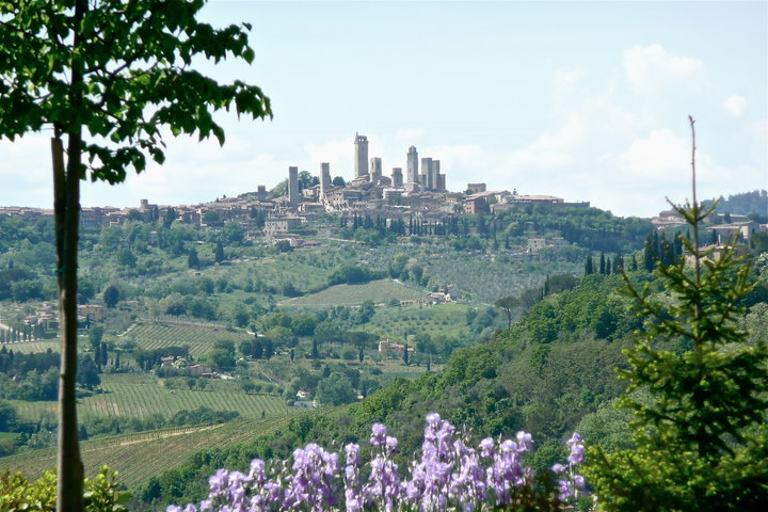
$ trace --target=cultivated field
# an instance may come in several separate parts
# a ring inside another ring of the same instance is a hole
[[[286,404],[280,396],[245,394],[237,381],[208,380],[206,388],[201,390],[175,389],[166,388],[161,381],[152,375],[140,373],[116,374],[103,373],[101,387],[103,391],[78,400],[80,417],[96,416],[104,418],[134,418],[145,419],[156,414],[168,419],[181,410],[191,411],[204,406],[216,411],[236,411],[244,418],[261,418],[263,413],[268,418],[287,415],[298,411]],[[47,414],[55,414],[57,410],[57,402],[31,402],[11,400],[21,418],[27,420],[35,420]]]
[[[288,421],[287,417],[254,420],[242,419],[218,425],[179,428],[99,438],[82,442],[81,449],[87,475],[92,476],[105,464],[118,472],[118,482],[129,487],[145,484],[151,477],[180,466],[193,454],[205,449],[213,449],[249,441],[284,427]],[[53,447],[0,458],[0,471],[22,471],[28,478],[36,478],[45,470],[53,469],[56,465],[56,453]]]
[[[280,305],[291,306],[312,306],[359,305],[368,300],[378,304],[386,303],[394,299],[401,301],[425,301],[428,297],[424,291],[414,290],[400,283],[390,279],[372,281],[364,284],[349,285],[345,284],[332,286],[320,292],[283,301]]]
[[[188,322],[144,321],[134,325],[125,333],[119,336],[119,340],[128,340],[136,343],[138,347],[144,350],[152,350],[172,346],[188,346],[191,355],[196,358],[206,353],[216,341],[225,340],[232,340],[236,346],[245,339],[252,339],[252,335],[242,330],[229,329],[223,325]]]
[[[472,306],[462,304],[450,303],[437,305],[412,305],[396,307],[384,307],[376,308],[376,312],[370,323],[369,330],[383,337],[395,339],[404,339],[407,335],[419,333],[426,333],[430,335],[458,336],[465,337],[469,335],[466,329],[466,320],[467,312]]]

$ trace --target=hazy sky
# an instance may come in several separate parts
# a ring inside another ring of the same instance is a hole
[[[394,167],[405,167],[406,148],[415,144],[421,157],[439,159],[450,190],[464,190],[468,182],[484,181],[492,189],[561,196],[567,201],[586,201],[621,216],[651,216],[666,208],[665,196],[679,203],[691,197],[689,113],[697,119],[699,197],[703,199],[768,187],[768,2],[575,2],[318,1],[314,2],[211,0],[203,13],[216,26],[244,21],[254,24],[250,40],[257,56],[252,67],[229,62],[204,69],[220,80],[242,79],[262,87],[273,103],[274,120],[256,123],[223,116],[228,141],[222,149],[215,142],[168,138],[167,164],[153,167],[119,186],[84,184],[83,205],[135,206],[141,197],[160,204],[189,204],[255,190],[260,183],[270,188],[286,177],[289,164],[319,175],[320,162],[330,162],[332,176],[352,177],[354,132],[369,136],[369,156],[381,156],[385,175]],[[14,143],[0,142],[0,205],[51,206],[49,133],[41,132]]]

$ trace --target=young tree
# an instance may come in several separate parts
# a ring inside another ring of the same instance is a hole
[[[77,365],[77,249],[80,202],[80,180],[88,178],[116,184],[124,180],[129,169],[141,172],[146,169],[147,157],[162,165],[164,159],[163,126],[173,134],[196,134],[202,139],[213,135],[223,144],[225,132],[212,118],[213,111],[232,108],[239,114],[248,114],[254,119],[272,115],[269,101],[259,88],[238,81],[224,86],[192,69],[192,59],[200,57],[218,62],[229,56],[251,62],[255,54],[248,44],[247,25],[216,29],[196,19],[206,0],[54,0],[43,2],[0,1],[0,128],[0,136],[13,140],[27,133],[51,129],[51,139],[61,339],[60,407],[57,510],[82,511],[83,471],[79,449],[75,397]]]
[[[508,328],[511,328],[512,321],[513,315],[513,310],[519,306],[519,301],[516,297],[507,296],[499,299],[495,301],[494,306],[500,309],[504,312],[507,317],[508,323]]]
[[[629,369],[619,372],[629,382],[628,393],[622,397],[622,405],[635,412],[634,437],[637,448],[604,454],[600,449],[591,450],[592,461],[587,473],[604,510],[636,510],[640,503],[644,510],[755,510],[764,505],[768,486],[768,432],[765,426],[765,415],[768,410],[768,349],[763,339],[753,346],[745,343],[746,334],[737,323],[744,313],[739,301],[750,292],[749,265],[735,254],[735,239],[726,245],[718,258],[700,245],[700,225],[715,207],[703,208],[695,199],[695,141],[694,120],[690,118],[693,141],[693,200],[686,207],[672,205],[692,228],[693,240],[683,236],[682,241],[689,258],[682,257],[669,261],[656,255],[656,274],[664,282],[667,296],[660,298],[652,294],[647,283],[641,290],[633,285],[625,272],[625,293],[634,299],[639,314],[647,319],[635,347],[627,351]],[[646,390],[651,399],[638,399],[633,390]]]

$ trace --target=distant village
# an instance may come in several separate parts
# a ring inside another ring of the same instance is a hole
[[[389,176],[384,174],[380,157],[369,157],[367,136],[356,133],[353,140],[354,162],[354,177],[348,182],[339,176],[332,178],[329,162],[320,163],[319,177],[292,165],[287,169],[287,181],[271,191],[259,184],[256,191],[233,197],[218,198],[210,202],[193,205],[160,206],[143,199],[137,208],[91,207],[82,209],[80,219],[82,229],[96,229],[103,226],[118,225],[128,220],[155,220],[173,217],[176,221],[201,226],[237,221],[243,223],[247,238],[265,237],[271,241],[287,240],[299,246],[305,242],[295,232],[319,215],[326,213],[335,213],[351,219],[355,216],[381,219],[387,223],[412,220],[437,225],[448,216],[460,214],[492,214],[503,210],[528,207],[533,204],[589,208],[590,202],[566,203],[563,198],[547,195],[523,195],[514,190],[488,190],[485,182],[468,183],[464,191],[453,192],[446,189],[446,178],[438,158],[420,157],[416,147],[411,145],[407,150],[405,174],[402,167],[392,167]],[[741,240],[748,241],[751,233],[768,229],[765,225],[758,225],[746,217],[735,215],[725,221],[715,222],[720,239],[739,232]],[[15,207],[0,207],[0,215],[20,216],[32,220],[54,214],[50,209]],[[652,220],[660,229],[683,225],[683,220],[673,211],[664,211]],[[528,244],[528,252],[535,252],[547,246],[556,245],[557,240],[532,239]]]
[[[217,222],[240,221],[247,228],[254,224],[254,211],[263,216],[263,233],[249,232],[251,236],[264,235],[271,238],[287,238],[293,230],[323,213],[339,213],[345,216],[359,216],[380,217],[388,222],[411,219],[438,222],[448,215],[486,213],[538,203],[589,207],[589,202],[567,203],[561,198],[547,195],[522,195],[504,190],[488,190],[485,183],[469,183],[463,192],[446,191],[446,175],[442,172],[440,160],[429,157],[420,158],[415,146],[408,147],[405,174],[402,167],[393,167],[388,177],[383,173],[381,157],[368,157],[368,138],[364,135],[355,134],[354,142],[354,176],[349,182],[340,177],[332,178],[329,162],[320,163],[319,177],[294,166],[287,168],[287,183],[282,194],[277,196],[260,184],[256,191],[235,197],[218,198],[214,201],[195,205],[170,205],[160,206],[143,199],[137,208],[98,207],[83,208],[80,216],[81,228],[88,229],[121,224],[127,220],[153,220],[163,218],[171,211],[177,221],[205,227],[208,219],[215,218]],[[22,216],[31,220],[53,214],[53,210],[21,207],[0,207],[0,214]]]

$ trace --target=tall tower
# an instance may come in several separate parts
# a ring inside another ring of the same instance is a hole
[[[366,136],[360,135],[356,132],[354,144],[355,150],[355,178],[369,175],[368,164],[368,141]]]
[[[419,172],[418,153],[415,146],[410,146],[408,150],[407,159],[407,183],[419,183]]]
[[[325,198],[326,191],[331,187],[330,164],[328,163],[321,163],[320,191],[321,200]]]
[[[297,205],[299,201],[298,171],[298,167],[294,166],[289,166],[288,189],[288,201],[291,206]]]
[[[402,168],[398,167],[393,167],[391,177],[392,183],[393,188],[403,188],[403,179]]]
[[[422,175],[425,176],[423,184],[425,188],[430,190],[434,189],[434,185],[433,180],[434,176],[432,162],[432,158],[426,157],[421,159],[421,165]]]
[[[440,161],[432,159],[430,166],[430,178],[429,180],[431,184],[431,188],[435,190],[440,190],[439,184],[440,170]]]
[[[375,184],[377,184],[381,181],[382,173],[382,159],[379,157],[372,157],[370,160],[370,181]]]

